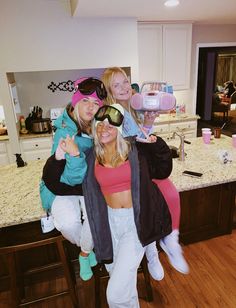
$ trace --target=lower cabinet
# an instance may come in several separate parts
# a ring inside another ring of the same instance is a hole
[[[51,154],[52,141],[52,137],[51,136],[49,137],[34,138],[26,139],[22,139],[20,143],[21,144],[22,156],[23,160],[27,162],[28,161],[43,159],[47,159]]]
[[[215,237],[222,235],[229,234],[232,232],[233,224],[233,215],[235,204],[236,182],[231,182],[202,188],[188,191],[180,192],[181,208],[180,231],[180,239],[182,243],[187,244],[209,239]]]
[[[10,159],[9,146],[9,141],[1,141],[0,144],[0,165],[5,165],[10,163]]]
[[[197,136],[197,120],[193,120],[191,121],[184,121],[164,123],[155,123],[154,126],[154,133],[163,138],[172,136],[173,132],[179,132],[183,131],[186,138],[195,137]]]

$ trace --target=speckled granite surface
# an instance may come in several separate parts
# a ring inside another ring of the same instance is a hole
[[[186,158],[184,162],[174,159],[171,178],[179,191],[184,191],[223,183],[236,181],[236,149],[231,146],[231,138],[223,135],[220,139],[213,139],[209,145],[204,145],[201,138],[196,138],[188,139],[192,144],[185,144],[185,150],[187,154]],[[39,196],[39,184],[43,168],[45,161],[39,160],[40,161],[29,162],[27,166],[18,169],[15,164],[5,166],[0,168],[0,227],[8,226],[38,220],[45,214],[41,207]],[[217,156],[218,150],[227,150],[230,154],[232,159],[232,163],[223,164]],[[197,179],[181,175],[183,170],[187,170],[185,169],[204,173],[202,178]],[[177,136],[175,140],[168,141],[169,145],[179,146],[179,139]]]
[[[46,161],[38,160],[40,161],[29,162],[27,166],[17,168],[16,164],[11,164],[0,168],[0,227],[8,226],[38,220],[44,213],[40,203],[39,192],[39,184],[42,173],[42,169]]]
[[[185,161],[181,162],[177,158],[173,160],[173,170],[170,177],[179,191],[185,191],[209,186],[236,181],[236,149],[232,145],[232,138],[221,134],[221,139],[214,139],[214,136],[209,144],[204,144],[201,137],[197,138],[189,138],[190,144],[184,144],[186,156]],[[223,151],[227,151],[232,159],[232,162],[223,164],[218,153]],[[183,176],[182,173],[185,170],[189,170],[203,173],[202,178],[195,178],[187,176]],[[180,142],[178,137],[175,137],[175,140],[168,141],[168,144],[178,146]]]

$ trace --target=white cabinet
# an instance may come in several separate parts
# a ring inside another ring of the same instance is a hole
[[[184,90],[189,88],[190,80],[191,53],[192,37],[192,24],[146,24],[142,23],[138,25],[138,44],[139,66],[139,80],[141,85],[145,81],[165,81],[173,85],[174,90]]]
[[[162,71],[162,26],[155,24],[144,24],[146,25],[140,24],[142,25],[138,25],[138,49],[139,71],[139,75],[140,85],[145,81],[162,81],[163,76]]]
[[[197,135],[197,119],[195,120],[190,120],[188,121],[179,119],[178,121],[177,119],[174,121],[170,121],[167,123],[161,123],[155,122],[154,127],[154,133],[163,138],[172,136],[173,132],[178,132],[182,130],[183,130],[184,134],[187,137],[185,138],[196,137]]]
[[[20,143],[21,144],[22,156],[23,160],[27,162],[28,161],[43,159],[47,159],[51,154],[52,141],[52,137],[51,136],[49,137],[34,138],[26,139],[22,139]]]
[[[5,141],[1,141],[0,144],[0,165],[5,165],[9,163],[9,158],[7,148],[7,142]]]

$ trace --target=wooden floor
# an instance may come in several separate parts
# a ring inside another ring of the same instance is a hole
[[[140,304],[141,308],[161,307],[176,308],[188,308],[195,307],[202,308],[206,307],[217,308],[236,308],[236,229],[232,234],[215,238],[210,240],[184,246],[184,252],[190,266],[190,275],[183,275],[177,272],[170,266],[164,253],[160,253],[160,258],[165,271],[165,276],[163,280],[159,282],[152,280],[152,284],[154,293],[154,301],[147,304],[144,300],[140,299]],[[94,284],[93,279],[88,282],[82,282],[78,278],[78,291],[81,308],[94,308]],[[52,281],[31,287],[31,294],[43,294],[64,288],[65,284],[64,279],[56,279]],[[33,308],[72,308],[68,295],[61,298],[55,299],[49,302],[27,306]],[[9,294],[5,292],[0,294],[0,308],[11,308],[9,305]],[[138,275],[138,288],[140,297],[145,296],[143,277],[140,272]],[[105,295],[106,281],[104,281],[101,292],[104,299],[103,307],[107,308],[105,301]]]

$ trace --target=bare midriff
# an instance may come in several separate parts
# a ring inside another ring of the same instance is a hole
[[[125,208],[130,208],[132,207],[132,203],[131,190],[125,190],[127,191],[118,192],[110,194],[105,194],[104,197],[108,206],[114,209]]]

